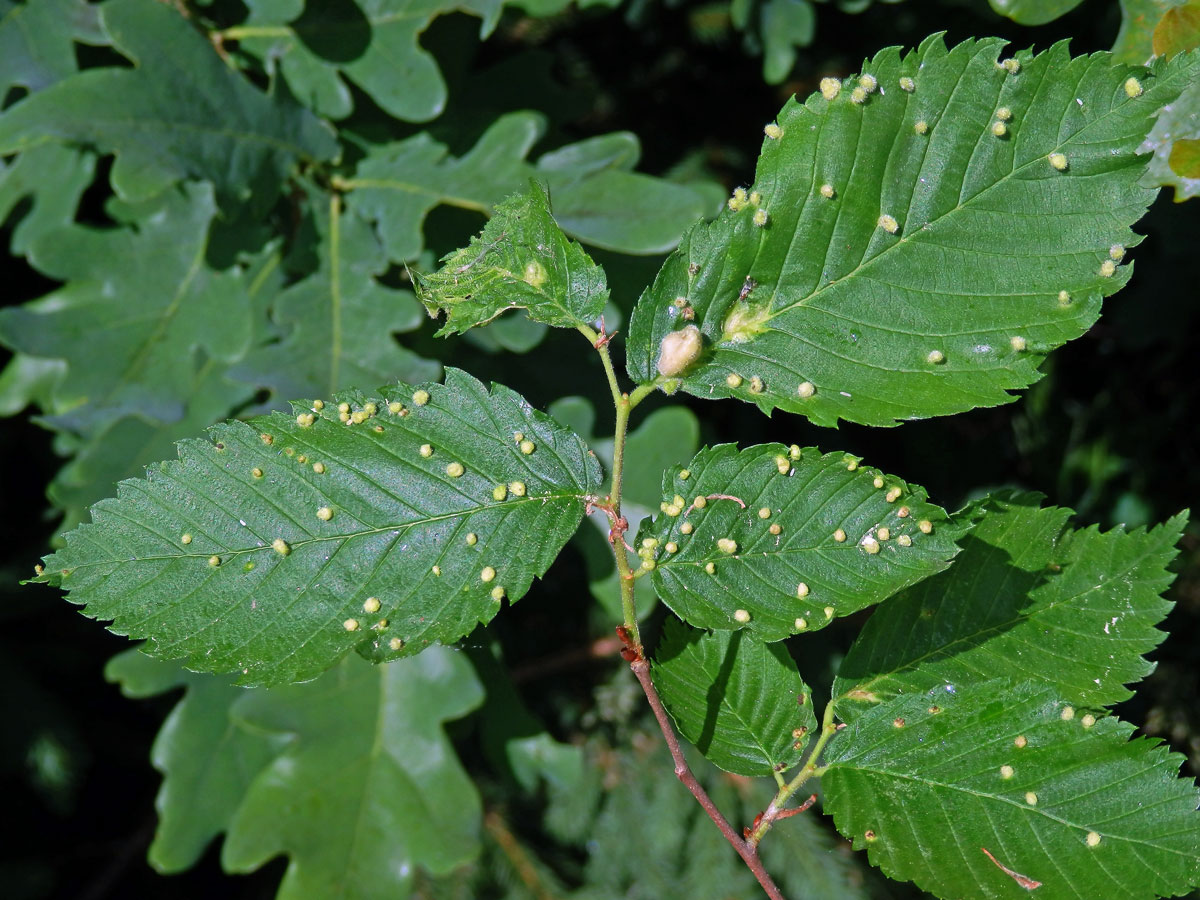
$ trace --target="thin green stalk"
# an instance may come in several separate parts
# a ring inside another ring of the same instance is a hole
[[[817,761],[828,743],[840,728],[834,723],[834,705],[832,701],[825,706],[821,732],[810,753],[806,762],[792,780],[781,786],[757,824],[747,839],[748,843],[755,847],[770,828],[775,820],[785,812],[786,804],[807,781],[824,773],[825,768],[817,765]]]
[[[577,329],[593,344],[599,355],[610,387],[615,409],[611,487],[608,501],[613,522],[612,542],[619,578],[624,625],[634,646],[640,655],[642,650],[634,594],[634,574],[629,564],[625,543],[621,501],[625,448],[630,414],[634,405],[629,395],[621,390],[606,340],[593,329],[581,324]],[[641,390],[639,402],[649,391]]]

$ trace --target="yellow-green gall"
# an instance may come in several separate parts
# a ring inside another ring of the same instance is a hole
[[[319,399],[313,401],[313,403],[311,408],[315,411],[322,411],[325,405],[323,401]]]
[[[1004,121],[997,121],[993,122],[990,129],[992,134],[996,137],[1003,137],[1007,135],[1008,128]]]
[[[213,555],[208,558],[207,562],[210,567],[218,567],[221,563],[221,557],[217,555]]]
[[[321,507],[316,511],[317,518],[323,521],[327,521],[331,520],[333,516],[333,512],[331,508],[327,506]]]
[[[809,381],[805,381],[800,383],[797,389],[798,396],[802,399],[808,399],[814,396],[816,392],[815,385]]]
[[[822,95],[828,102],[836,99],[840,92],[841,88],[841,84],[840,80],[830,77],[826,77],[821,79],[819,86]]]
[[[863,74],[858,80],[859,85],[867,92],[870,93],[876,90],[878,86],[878,82],[875,76],[868,74]]]
[[[720,538],[717,542],[718,549],[727,554],[733,554],[737,552],[738,546],[736,540],[729,538]]]
[[[782,531],[782,527],[777,523],[772,523],[768,529],[769,533],[773,535],[779,535]]]
[[[1027,350],[1028,344],[1027,340],[1025,337],[1017,335],[1010,338],[1010,347],[1016,352],[1023,352]]]
[[[257,478],[263,477],[263,470],[259,467],[255,467],[251,469],[252,477]]]
[[[486,583],[491,582],[496,577],[496,570],[490,566],[485,566],[480,573],[480,580]]]
[[[514,481],[509,483],[508,488],[513,495],[519,497],[524,497],[526,494],[526,486],[524,482],[520,481]]]
[[[401,650],[403,648],[404,644],[403,640],[397,637],[395,637],[391,639],[390,638],[388,646],[394,652]]]
[[[734,619],[741,624],[745,624],[749,622],[751,618],[751,614],[745,609],[737,609],[734,614]]]
[[[433,447],[427,443],[420,446],[418,452],[424,458],[430,458],[433,454]]]
[[[838,527],[833,534],[833,540],[840,543],[845,541],[847,536],[844,530]]]
[[[471,532],[466,535],[465,541],[468,546],[473,546],[477,544],[478,538],[477,534]]]
[[[866,102],[869,94],[867,90],[860,86],[855,86],[851,92],[851,99],[854,104],[862,104]]]
[[[1144,91],[1144,89],[1138,78],[1130,76],[1124,83],[1124,91],[1131,100],[1141,96]]]
[[[705,569],[706,573],[711,575],[716,573],[716,568],[714,562],[709,562],[705,564]]]
[[[769,216],[765,209],[757,209],[752,218],[753,224],[759,227],[765,227],[769,221]]]
[[[326,471],[326,467],[322,462],[317,462],[312,464],[313,473],[320,474],[324,474]]]
[[[548,277],[548,271],[539,261],[531,260],[525,265],[523,273],[523,279],[526,283],[535,288],[541,287],[546,281]]]
[[[825,183],[818,189],[821,196],[827,199],[833,199],[837,193],[831,184]]]
[[[283,556],[288,556],[291,552],[291,547],[283,538],[275,538],[271,545],[275,552]]]
[[[916,87],[914,79],[908,76],[902,76],[899,80],[899,85],[902,90],[908,93],[913,93]]]
[[[358,620],[350,618],[343,622],[343,627],[346,631],[351,632],[358,630],[359,626]]]
[[[493,499],[498,502],[506,499],[508,491],[507,485],[502,484],[494,486],[492,493]]]
[[[379,611],[381,607],[381,602],[375,597],[368,597],[363,604],[363,611],[369,614],[373,614]]]
[[[809,596],[810,590],[809,586],[803,582],[799,582],[796,592],[798,599],[804,599]]]
[[[1100,276],[1106,278],[1111,277],[1115,274],[1117,267],[1116,263],[1111,259],[1105,259],[1101,264],[1099,271]]]
[[[737,389],[742,385],[743,381],[742,377],[735,373],[730,373],[725,379],[727,386],[733,389]]]
[[[775,140],[779,139],[782,135],[783,132],[779,125],[774,123],[770,123],[764,127],[764,133],[766,137]]]
[[[881,214],[877,221],[878,226],[890,234],[896,234],[899,229],[899,225],[896,219],[892,216],[888,214]]]
[[[526,455],[530,455],[536,451],[536,444],[530,440],[524,440],[519,444],[519,448],[522,454]]]
[[[193,540],[193,536],[188,533],[184,533],[180,539],[181,543],[185,545],[189,545]]]
[[[875,536],[869,534],[864,537],[860,543],[863,550],[867,553],[872,555],[880,553],[880,544]]]
[[[310,413],[303,413],[296,416],[296,421],[299,426],[304,427],[309,427],[314,424],[315,419],[314,415]]]
[[[918,120],[913,127],[914,133],[918,135],[924,135],[928,133],[929,127],[925,120]]]
[[[1017,74],[1021,68],[1021,64],[1019,60],[1015,58],[1009,58],[997,64],[1010,74]]]
[[[887,527],[879,527],[876,532],[876,536],[879,541],[886,541],[890,539],[890,529]]]
[[[935,349],[929,352],[926,357],[926,361],[931,364],[937,365],[945,362],[945,354],[940,350]]]
[[[771,511],[769,507],[763,507],[758,510],[758,517],[761,519],[768,519],[772,515]]]
[[[701,355],[703,348],[703,337],[698,327],[693,324],[688,324],[684,328],[670,332],[664,336],[660,344],[660,351],[656,366],[661,375],[665,377],[676,377],[692,365]]]
[[[503,600],[506,595],[506,589],[502,586],[497,586],[491,590],[491,596],[494,601],[499,602]]]
[[[412,396],[413,403],[418,406],[424,406],[429,402],[430,398],[429,392],[423,389],[418,389]]]
[[[388,412],[392,414],[398,414],[404,409],[403,404],[398,401],[393,401],[388,404]]]
[[[464,465],[456,461],[450,463],[444,468],[447,475],[453,478],[461,477],[465,471]]]
[[[688,535],[692,533],[695,527],[689,522],[684,522],[680,527],[680,533],[684,535]]]
[[[1059,172],[1066,171],[1069,166],[1069,162],[1065,154],[1058,152],[1053,152],[1048,155],[1047,159],[1052,167]]]

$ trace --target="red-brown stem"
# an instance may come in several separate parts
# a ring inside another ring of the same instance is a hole
[[[735,830],[713,802],[691,771],[669,718],[650,676],[649,663],[634,647],[620,627],[618,633],[626,644],[625,655],[646,696],[665,739],[674,763],[676,776],[692,794],[724,836],[750,869],[771,900],[787,900],[764,867],[757,851],[757,847],[737,834]]]

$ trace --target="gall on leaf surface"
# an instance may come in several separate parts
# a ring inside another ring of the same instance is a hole
[[[447,318],[438,336],[454,334],[488,322],[508,309],[524,309],[532,320],[560,327],[575,327],[596,321],[609,296],[604,272],[581,247],[562,232],[551,213],[547,189],[534,181],[523,191],[502,200],[480,235],[473,236],[468,246],[446,255],[438,272],[415,276],[416,294],[432,317],[444,310]]]
[[[587,495],[600,485],[601,469],[582,441],[506,387],[488,388],[459,370],[449,369],[445,384],[397,385],[371,395],[347,392],[321,404],[295,404],[293,411],[213,427],[206,438],[180,442],[179,459],[150,467],[145,478],[119,483],[117,496],[92,507],[93,522],[71,531],[38,580],[60,584],[90,617],[112,620],[110,631],[148,640],[145,651],[201,671],[239,671],[242,684],[275,684],[313,678],[352,648],[376,662],[414,654],[430,644],[455,642],[527,591],[534,577],[543,574],[582,519]]]
[[[978,501],[954,517],[957,522],[973,522],[970,532],[957,539],[962,549],[951,568],[915,586],[876,610],[842,661],[833,691],[840,717],[851,722],[871,703],[948,684],[961,685],[1008,677],[1046,684],[1069,702],[1094,707],[1108,706],[1133,696],[1127,685],[1142,680],[1154,667],[1145,657],[1166,635],[1156,628],[1173,605],[1160,596],[1173,579],[1167,570],[1186,521],[1185,513],[1151,530],[1116,528],[1104,534],[1095,526],[1074,531],[1067,525],[1071,510],[1039,507],[1040,494],[1001,495]]]
[[[746,629],[759,641],[774,641],[823,627],[835,618],[863,609],[945,568],[958,550],[950,536],[942,532],[947,514],[927,500],[925,490],[865,466],[852,456],[769,443],[740,450],[732,444],[703,449],[685,468],[674,467],[663,476],[663,499],[658,516],[644,521],[638,533],[639,552],[657,594],[681,619],[697,627],[726,630]]]
[[[783,643],[763,644],[744,632],[705,632],[671,619],[665,625],[662,640],[654,655],[651,675],[663,701],[682,734],[697,747],[708,760],[724,770],[746,776],[771,776],[773,771],[784,771],[800,763],[809,736],[817,730],[809,691]]]
[[[1041,900],[1094,900],[1101,897],[1148,898],[1183,894],[1200,879],[1200,793],[1190,780],[1177,777],[1182,758],[1151,738],[1129,739],[1135,728],[1113,717],[1093,717],[1063,701],[1052,687],[1028,682],[990,681],[899,696],[871,708],[838,733],[825,754],[824,803],[840,832],[891,878],[909,881],[941,898],[1037,898]]]
[[[1129,267],[1110,257],[1111,247],[1131,247],[1140,240],[1130,229],[1155,197],[1155,189],[1138,186],[1146,164],[1136,154],[1158,111],[1194,79],[1200,60],[1195,54],[1153,63],[1149,70],[1113,65],[1108,53],[1071,59],[1064,43],[1036,56],[1019,52],[1008,67],[1000,66],[1003,41],[969,41],[950,49],[935,35],[911,53],[889,48],[864,64],[864,77],[829,81],[825,92],[786,104],[764,141],[754,184],[736,191],[717,221],[690,229],[635,308],[629,331],[628,373],[640,384],[653,380],[664,336],[693,320],[705,335],[705,353],[678,383],[688,392],[704,398],[738,397],[761,407],[800,413],[825,426],[844,420],[877,426],[1004,403],[1039,377],[1038,364],[1048,352],[1085,332],[1098,316],[1102,301],[1126,282]],[[1123,85],[1135,75],[1144,89],[1134,98]]]

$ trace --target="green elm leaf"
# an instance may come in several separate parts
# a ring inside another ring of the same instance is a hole
[[[668,620],[652,666],[652,677],[663,701],[682,734],[695,745],[708,760],[726,771],[748,776],[766,776],[792,768],[801,761],[805,735],[816,728],[809,690],[783,644],[762,644],[742,631],[708,633],[672,620]]]
[[[1006,677],[1047,684],[1072,703],[1098,707],[1114,704],[1133,695],[1126,685],[1143,679],[1154,667],[1142,656],[1156,647],[1166,635],[1156,628],[1173,605],[1160,596],[1173,579],[1167,570],[1186,521],[1184,513],[1151,530],[1117,528],[1103,534],[1097,527],[1072,531],[1067,525],[1070,510],[1039,507],[1037,494],[981,500],[957,517],[981,517],[969,534],[959,540],[962,551],[951,568],[910,589],[876,610],[843,661],[833,690],[841,716],[849,722],[862,713],[863,705],[948,684],[957,686]]]
[[[110,0],[101,6],[101,20],[115,47],[136,64],[134,68],[99,67],[73,74],[15,104],[0,116],[0,154],[18,152],[47,143],[84,144],[117,156],[111,179],[118,194],[129,200],[147,199],[181,178],[200,178],[212,181],[222,206],[251,199],[258,210],[268,208],[284,175],[300,162],[332,159],[338,147],[329,129],[307,111],[293,103],[263,95],[223,62],[209,42],[172,7],[149,0]]]
[[[590,245],[625,253],[643,254],[662,253],[674,248],[685,228],[710,211],[703,191],[631,171],[641,151],[635,136],[624,133],[589,139],[549,152],[531,164],[526,158],[534,145],[546,134],[545,118],[531,111],[506,114],[492,123],[469,152],[458,158],[448,157],[449,149],[425,132],[403,141],[368,148],[353,177],[337,181],[347,193],[347,209],[376,225],[390,259],[399,263],[416,259],[424,245],[422,229],[426,214],[443,204],[490,214],[495,204],[513,192],[525,189],[531,177],[548,185],[559,225],[570,235]]]
[[[287,744],[286,736],[246,728],[230,718],[231,707],[248,693],[232,684],[231,678],[187,672],[173,663],[150,658],[135,648],[112,658],[104,670],[107,680],[118,683],[124,696],[135,698],[154,696],[183,686],[187,691],[167,717],[154,742],[150,760],[164,778],[155,803],[160,818],[148,855],[149,862],[159,872],[176,873],[194,866],[214,837],[227,830],[253,780]]]
[[[1038,55],[1019,52],[1007,68],[999,65],[1002,40],[968,41],[948,50],[937,35],[911,53],[887,48],[865,64],[862,79],[829,80],[827,93],[789,102],[767,129],[754,185],[738,189],[717,221],[692,228],[635,307],[629,330],[628,372],[640,384],[655,379],[665,338],[689,321],[700,327],[705,350],[691,367],[667,383],[704,398],[732,397],[805,415],[823,426],[844,420],[877,426],[1004,403],[1041,376],[1036,366],[1048,352],[1085,332],[1099,315],[1101,301],[1129,279],[1123,251],[1140,240],[1131,230],[1156,194],[1137,184],[1146,167],[1136,154],[1157,110],[1195,80],[1200,54],[1154,62],[1149,71],[1112,65],[1107,53],[1071,59],[1064,43]]]
[[[825,756],[827,768],[821,778],[825,809],[831,812],[838,829],[891,878],[909,881],[941,898],[1013,898],[1033,895],[1042,900],[1093,900],[1098,897],[1145,898],[1183,894],[1200,880],[1200,816],[1196,812],[1200,795],[1192,781],[1176,777],[1183,758],[1148,738],[1129,739],[1134,727],[1114,718],[1079,715],[1046,685],[997,681],[965,685],[955,692],[899,696],[868,710],[837,735]]]
[[[434,648],[420,656],[373,668],[353,656],[312,684],[245,692],[232,709],[233,720],[248,730],[290,738],[287,748],[255,778],[230,826],[220,859],[230,873],[252,872],[280,853],[291,858],[276,897],[280,900],[306,900],[338,896],[363,900],[403,900],[411,895],[417,865],[436,876],[474,859],[479,849],[480,798],[444,732],[443,723],[463,716],[481,703],[484,691],[465,656],[446,648]]]
[[[63,586],[89,617],[110,620],[114,632],[149,639],[144,651],[200,671],[240,671],[242,684],[276,684],[315,677],[352,648],[377,662],[417,653],[431,643],[456,641],[525,593],[577,528],[589,494],[600,485],[600,468],[582,441],[504,386],[491,390],[461,371],[449,369],[445,385],[396,385],[373,395],[348,392],[327,403],[295,404],[293,411],[213,427],[206,438],[180,442],[179,459],[149,468],[145,479],[119,483],[117,497],[93,506],[92,521],[65,535],[65,547],[48,559],[42,580]]]
[[[487,323],[508,309],[524,309],[530,319],[553,326],[572,327],[591,324],[600,316],[609,295],[603,271],[578,244],[566,238],[551,213],[549,197],[545,187],[533,181],[526,190],[501,202],[480,235],[474,236],[468,245],[445,256],[439,272],[415,276],[416,294],[432,317],[445,310],[447,320],[437,335],[445,336]]]
[[[676,467],[664,474],[661,513],[638,530],[639,552],[661,599],[682,619],[700,628],[731,630],[746,628],[757,640],[772,641],[826,626],[832,619],[864,609],[945,568],[958,550],[949,534],[944,534],[945,512],[927,501],[925,490],[861,465],[855,457],[775,444],[740,449],[728,444],[704,449],[683,469]]]

